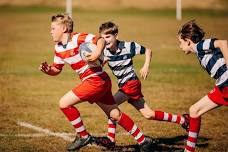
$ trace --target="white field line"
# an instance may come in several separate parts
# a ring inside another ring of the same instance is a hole
[[[18,137],[43,137],[48,136],[48,135],[41,133],[34,133],[32,134],[0,134],[0,137],[7,137],[5,136],[9,137],[13,137],[11,136]]]
[[[73,138],[72,138],[67,135],[63,133],[57,133],[53,132],[48,129],[44,129],[40,127],[35,126],[31,124],[24,122],[22,122],[18,121],[17,124],[23,127],[25,127],[39,132],[50,136],[54,136],[62,138],[67,141],[73,141]]]
[[[40,133],[21,134],[1,134],[0,132],[0,137],[12,136],[21,137],[39,137],[52,136],[59,137],[65,140],[66,141],[73,141],[76,134],[74,133],[67,133],[61,132],[63,133],[57,132],[52,132],[51,130],[43,128],[33,125],[29,123],[23,122],[18,121],[17,124],[20,126],[34,130]],[[127,133],[118,133],[118,135],[128,135],[129,137],[129,133],[125,132]],[[103,134],[92,134],[95,136],[104,136],[105,134],[105,133]],[[73,138],[69,137],[72,136],[73,136]]]

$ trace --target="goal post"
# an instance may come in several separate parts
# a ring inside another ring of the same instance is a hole
[[[177,20],[181,20],[182,18],[182,3],[181,5],[182,0],[176,0],[176,18]]]
[[[72,17],[72,0],[66,0],[66,13],[69,14],[70,17]]]
[[[183,0],[176,0],[176,18],[177,20],[181,20],[182,18],[182,3],[181,5],[182,1]],[[66,0],[66,13],[68,13],[72,18],[72,0]]]

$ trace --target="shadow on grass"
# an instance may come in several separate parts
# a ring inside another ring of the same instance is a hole
[[[152,138],[148,136],[146,137],[150,139],[152,143],[150,149],[151,147],[150,152],[179,152],[183,151],[184,148],[186,143],[187,135],[183,136],[184,135],[178,136],[167,138]],[[139,146],[136,144],[132,145],[120,146],[116,145],[115,148],[114,148],[110,150],[104,149],[101,151],[110,152],[139,152]],[[198,140],[197,147],[200,147],[205,148],[209,146],[208,141],[211,139],[203,137],[199,137]]]

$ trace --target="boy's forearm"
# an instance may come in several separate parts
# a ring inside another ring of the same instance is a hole
[[[151,50],[146,48],[145,54],[145,58],[144,67],[150,68],[149,67],[152,57],[152,51]]]
[[[96,54],[98,58],[102,53],[103,50],[105,46],[105,42],[103,38],[100,37],[97,41],[97,47]]]

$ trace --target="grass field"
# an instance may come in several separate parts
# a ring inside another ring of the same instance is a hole
[[[74,133],[74,130],[61,112],[58,107],[58,101],[63,94],[79,83],[79,79],[67,65],[60,76],[52,77],[42,74],[38,69],[39,64],[46,59],[50,64],[53,59],[53,43],[50,36],[50,18],[53,14],[63,11],[62,9],[44,8],[37,7],[29,8],[1,7],[0,32],[0,115],[0,152],[25,152],[36,151],[43,152],[64,151],[65,146],[70,142],[59,137],[55,134],[51,136],[45,136],[33,128],[29,128],[22,125],[23,122],[39,127],[50,130],[42,130],[50,135],[50,131],[57,133]],[[75,31],[97,33],[98,27],[102,22],[110,20],[116,22],[120,27],[120,33],[119,38],[140,43],[153,50],[153,59],[150,67],[151,73],[150,77],[142,82],[144,95],[147,102],[152,108],[174,113],[187,113],[189,107],[207,93],[214,85],[214,80],[210,79],[206,72],[203,71],[194,55],[184,55],[180,49],[177,41],[176,34],[181,24],[188,20],[195,18],[200,23],[207,33],[205,37],[217,37],[223,39],[228,39],[228,11],[223,12],[190,10],[183,13],[183,20],[179,22],[175,20],[175,10],[163,11],[165,10],[151,11],[135,10],[125,9],[127,10],[109,11],[106,12],[75,10],[73,16],[75,23]],[[121,110],[130,115],[147,136],[159,140],[154,147],[155,151],[180,151],[184,146],[187,136],[186,132],[177,125],[169,123],[145,120],[133,107],[126,103],[120,106]],[[197,147],[197,151],[202,152],[224,152],[228,151],[228,124],[227,107],[221,107],[210,112],[203,116],[199,141]],[[106,117],[96,105],[92,105],[87,103],[83,103],[78,106],[87,129],[92,134],[100,136],[106,132]],[[124,130],[118,126],[117,133],[117,146],[116,151],[134,151],[136,143],[131,136],[125,134]],[[80,149],[85,152],[105,151],[99,147],[90,146]],[[144,57],[140,56],[135,58],[134,62],[136,70],[138,71],[143,62]],[[108,68],[106,68],[113,81],[113,92],[117,91],[116,80],[111,74]]]

